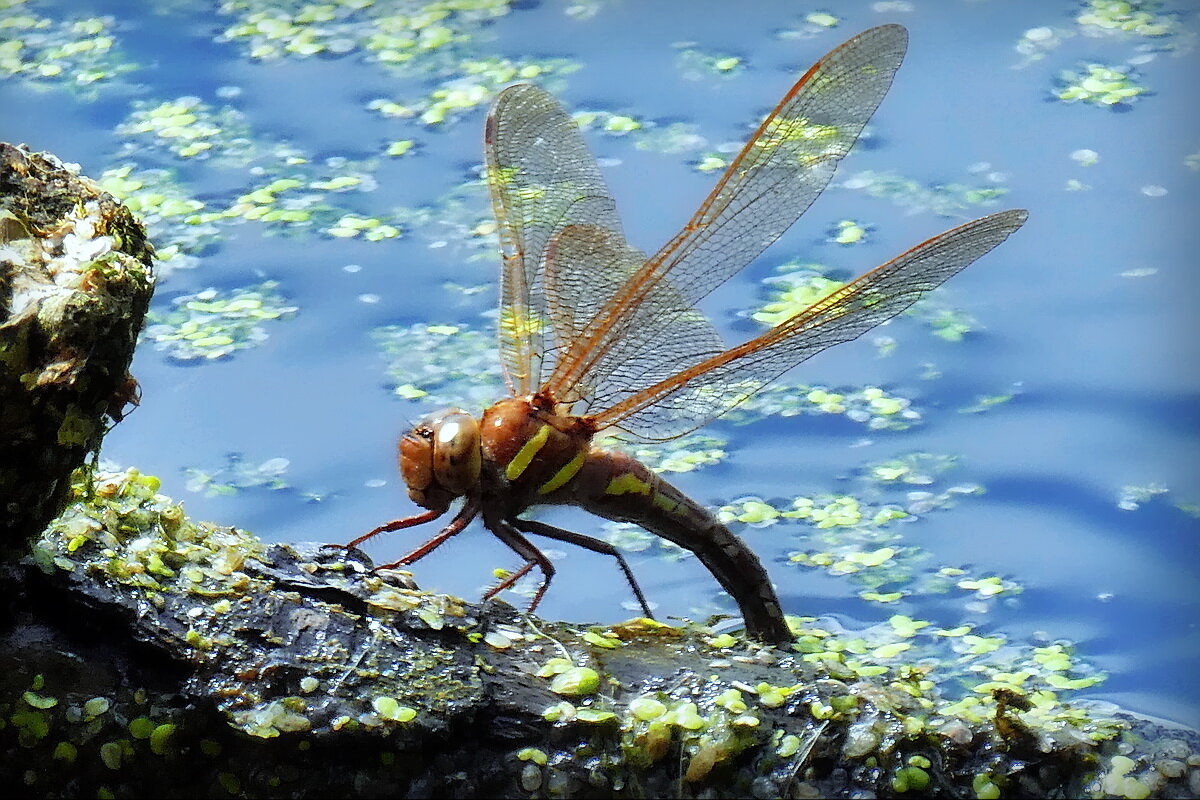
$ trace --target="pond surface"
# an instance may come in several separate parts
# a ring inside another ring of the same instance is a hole
[[[889,95],[831,186],[790,233],[702,304],[728,342],[746,340],[787,300],[830,278],[844,281],[954,224],[1003,208],[1028,207],[1030,222],[1006,243],[893,324],[813,358],[730,418],[644,456],[690,495],[720,511],[766,562],[788,614],[819,617],[809,625],[854,632],[878,660],[946,662],[974,683],[1004,675],[1027,690],[1053,688],[1200,727],[1198,600],[1200,487],[1195,253],[1200,252],[1200,131],[1194,99],[1196,8],[1188,3],[850,2],[827,7],[786,2],[365,2],[319,5],[238,0],[219,4],[155,3],[150,14],[117,2],[6,2],[0,10],[0,138],[58,154],[140,209],[164,258],[152,317],[134,365],[145,400],[105,441],[105,458],[155,474],[193,516],[249,529],[266,539],[344,542],[389,519],[415,512],[394,469],[394,442],[412,420],[450,402],[475,410],[504,394],[493,343],[498,257],[479,170],[484,110],[499,87],[526,77],[553,91],[578,118],[619,203],[629,241],[652,252],[684,222],[760,118],[812,62],[857,31],[892,21],[910,28],[910,51]],[[660,618],[732,611],[701,566],[635,530],[557,509],[538,518],[620,543]],[[551,543],[558,575],[538,612],[549,617],[611,623],[633,615],[632,597],[611,559]],[[515,559],[478,524],[414,567],[420,585],[476,599]],[[381,538],[367,548],[376,560],[394,560],[434,531],[432,527]],[[536,585],[525,582],[505,598],[519,606]]]

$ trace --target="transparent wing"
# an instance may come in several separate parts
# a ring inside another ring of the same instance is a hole
[[[658,440],[676,437],[728,411],[786,371],[824,349],[855,338],[913,305],[919,298],[1000,244],[1027,220],[1026,210],[1009,210],[980,218],[934,237],[850,283],[749,342],[706,359],[625,399],[592,417],[599,427],[616,427],[642,439]]]
[[[546,385],[555,397],[579,396],[578,386],[619,401],[649,386],[635,367],[637,360],[659,361],[656,351],[663,341],[676,341],[669,331],[691,313],[693,305],[745,265],[791,226],[827,185],[838,163],[848,152],[887,91],[906,50],[907,32],[899,25],[885,25],[857,35],[821,59],[791,89],[753,135],[691,220],[672,240],[631,275],[614,295],[592,297],[575,312],[586,323],[576,326],[586,334],[565,342]],[[592,279],[594,264],[561,262],[559,283],[564,286],[581,285]]]
[[[585,224],[601,228],[624,241],[615,205],[596,164],[571,117],[548,93],[532,85],[520,84],[503,89],[490,111],[485,128],[485,156],[487,180],[498,225],[502,259],[499,335],[499,347],[509,390],[516,395],[529,394],[540,386],[544,360],[553,360],[541,271],[546,248],[557,232],[572,224]]]
[[[590,319],[583,311],[607,300],[646,262],[645,254],[624,242],[620,235],[598,226],[576,225],[568,226],[550,242],[545,263],[544,286],[555,334],[560,341],[573,342],[586,335]],[[600,387],[652,385],[724,350],[721,338],[706,318],[666,281],[655,286],[640,305],[631,310],[630,326],[634,328],[653,324],[655,315],[670,314],[674,320],[648,352],[633,352],[624,340],[615,341],[599,369],[589,374],[588,381],[596,381]],[[610,395],[592,382],[577,382],[568,394],[555,397],[562,411],[583,416],[611,406],[625,395]]]

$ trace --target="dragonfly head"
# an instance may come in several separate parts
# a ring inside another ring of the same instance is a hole
[[[399,442],[400,470],[407,486],[410,498],[420,506],[433,510],[445,510],[452,500],[466,493],[478,483],[481,466],[480,426],[473,416],[459,409],[451,409],[430,415],[418,423]]]

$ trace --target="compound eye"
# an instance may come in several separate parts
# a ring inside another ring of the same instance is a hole
[[[476,419],[465,412],[455,410],[444,415],[435,427],[434,454],[433,464],[436,480],[441,486],[457,495],[465,493],[478,482],[481,463],[480,432]]]

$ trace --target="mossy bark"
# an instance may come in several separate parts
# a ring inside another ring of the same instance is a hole
[[[152,251],[142,226],[121,203],[47,153],[31,153],[23,147],[0,143],[0,502],[0,561],[28,552],[29,542],[66,506],[70,473],[98,448],[109,418],[119,417],[125,404],[136,396],[136,384],[127,372],[153,288]]]
[[[681,629],[644,622],[589,628],[525,618],[502,602],[479,605],[414,589],[404,574],[374,570],[362,554],[320,544],[267,545],[236,529],[192,523],[158,489],[157,480],[131,471],[74,484],[79,497],[34,545],[0,627],[0,781],[37,796],[288,797],[990,797],[1068,797],[1110,794],[1186,797],[1189,755],[1200,765],[1200,736],[1119,713],[1104,713],[1111,739],[1088,735],[1098,727],[1072,721],[1050,728],[1025,723],[1020,695],[999,696],[994,714],[970,721],[938,716],[925,671],[862,679],[832,663],[811,662],[798,653],[714,634],[699,625]],[[1169,779],[1155,765],[1171,760],[1181,768]]]

